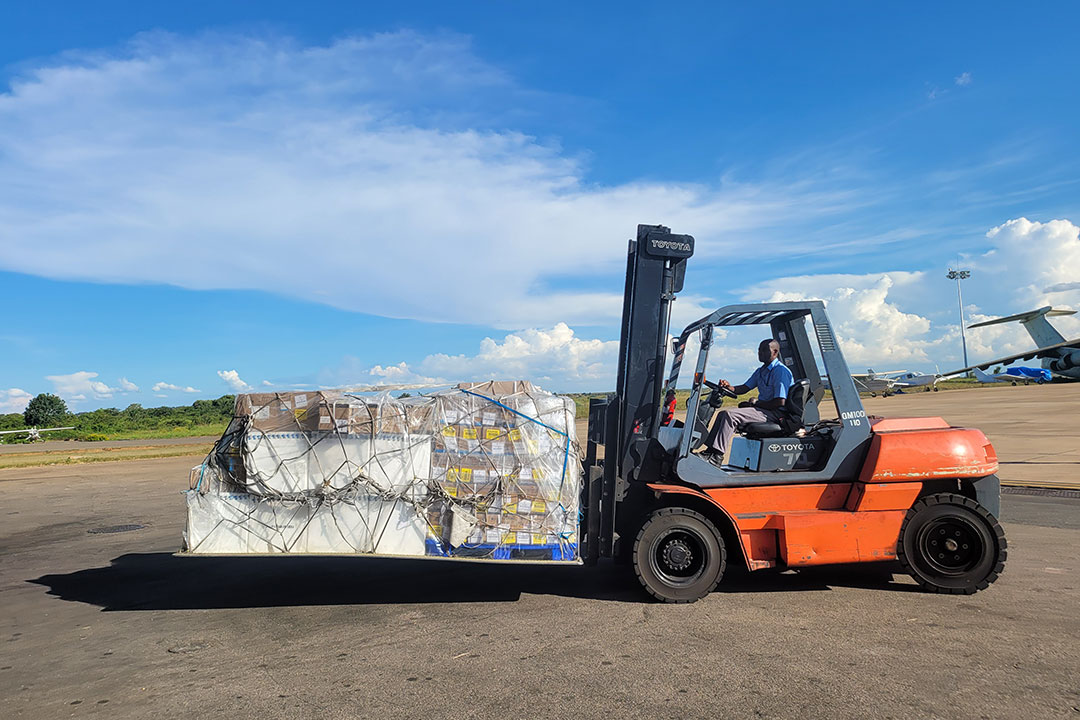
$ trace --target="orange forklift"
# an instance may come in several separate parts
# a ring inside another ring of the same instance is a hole
[[[728,305],[689,325],[672,343],[671,370],[665,381],[671,306],[684,284],[686,262],[694,253],[694,237],[643,224],[629,244],[616,393],[590,402],[581,527],[581,556],[588,565],[606,557],[631,563],[643,587],[660,601],[693,602],[712,591],[731,562],[752,571],[834,564],[897,561],[927,591],[968,595],[989,586],[1003,570],[1007,542],[999,522],[1000,490],[996,452],[981,430],[952,427],[940,418],[868,418],[821,301]],[[732,391],[706,379],[705,370],[719,328],[755,325],[780,344],[780,357],[795,378],[779,422],[747,424],[736,437],[722,467],[700,456],[712,417]],[[698,348],[684,423],[670,418],[660,400],[678,382],[688,347],[696,337]],[[821,413],[826,399],[822,371],[829,377],[835,413]]]

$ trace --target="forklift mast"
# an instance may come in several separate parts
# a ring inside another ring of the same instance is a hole
[[[667,226],[639,225],[636,239],[629,241],[616,387],[615,395],[591,400],[586,463],[588,473],[583,500],[582,557],[588,562],[613,555],[616,541],[615,516],[618,502],[625,498],[629,481],[639,465],[660,420],[662,388],[667,352],[671,304],[683,287],[687,260],[694,252],[694,237],[687,235],[673,234]],[[597,461],[597,445],[603,445],[605,458],[601,469]]]

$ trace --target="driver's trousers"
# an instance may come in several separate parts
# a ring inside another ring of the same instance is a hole
[[[737,430],[745,424],[757,422],[776,422],[779,418],[779,413],[754,407],[722,409],[717,416],[706,443],[712,451],[723,454],[727,452],[731,440]]]

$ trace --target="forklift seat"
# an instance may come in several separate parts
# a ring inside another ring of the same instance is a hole
[[[803,428],[803,418],[804,410],[810,391],[810,382],[806,379],[800,379],[793,382],[784,406],[780,409],[781,418],[775,422],[758,422],[745,424],[740,430],[749,438],[756,439],[772,437],[782,437],[791,435]]]

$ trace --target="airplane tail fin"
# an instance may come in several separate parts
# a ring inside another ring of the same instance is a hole
[[[1049,305],[1038,309],[978,323],[968,326],[969,329],[1016,321],[1021,323],[1039,348],[1064,342],[1065,338],[1045,319],[1049,316],[1061,316],[1077,314],[1075,310],[1054,309]]]
[[[976,367],[973,371],[976,380],[982,383],[996,382],[1000,381],[998,379],[977,368]]]

